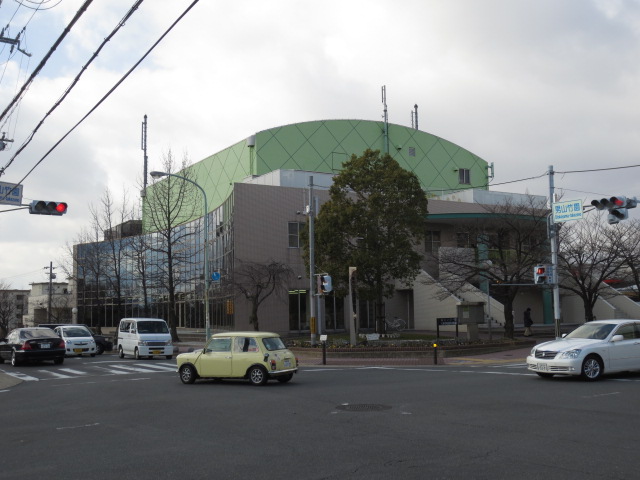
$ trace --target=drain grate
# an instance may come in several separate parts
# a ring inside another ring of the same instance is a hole
[[[388,410],[392,408],[390,406],[378,404],[343,404],[337,406],[336,409],[346,411],[368,412]]]

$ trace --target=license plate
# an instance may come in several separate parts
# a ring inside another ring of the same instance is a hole
[[[155,355],[159,355],[162,354],[162,351],[160,350],[155,350],[151,351],[151,354]]]
[[[290,367],[291,367],[291,360],[289,359],[285,359],[284,362],[284,366],[285,368]]]
[[[548,367],[546,363],[540,363],[537,365],[537,369],[540,371],[548,371]]]
[[[75,354],[76,353],[82,353],[83,351],[83,349],[79,348],[77,348],[73,350]]]
[[[51,346],[51,344],[47,343],[42,343],[41,345],[40,343],[40,348],[45,349],[49,349]]]

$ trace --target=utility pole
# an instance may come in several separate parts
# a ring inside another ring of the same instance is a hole
[[[316,319],[315,278],[315,230],[314,221],[315,217],[313,193],[313,176],[309,176],[309,201],[308,205],[309,225],[309,259],[310,299],[310,340],[312,345],[316,345]]]
[[[554,314],[555,334],[556,339],[560,338],[560,320],[561,312],[559,290],[558,276],[557,272],[558,266],[558,251],[557,230],[554,222],[553,213],[549,217],[549,237],[551,249],[552,275],[553,297]],[[550,192],[549,194],[550,208],[553,209],[553,204],[555,200],[554,195],[554,173],[553,166],[549,166],[549,186]]]
[[[45,270],[49,268],[49,283],[48,300],[47,319],[47,323],[51,323],[52,298],[52,280],[57,277],[53,271],[56,267],[53,266],[51,261],[49,267],[44,267]]]
[[[385,153],[389,155],[389,144],[388,121],[388,116],[386,98],[386,86],[382,86],[382,101],[384,108],[383,116],[384,122],[384,143]]]

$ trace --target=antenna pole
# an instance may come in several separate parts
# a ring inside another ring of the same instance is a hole
[[[148,167],[147,144],[147,116],[145,113],[144,118],[142,125],[141,142],[141,148],[144,153],[144,158],[143,181],[143,189],[140,195],[144,198],[146,193],[147,183],[147,178],[148,176],[147,171]]]
[[[389,154],[389,146],[388,123],[388,114],[386,100],[386,86],[382,86],[382,101],[384,108],[384,141],[385,153]]]

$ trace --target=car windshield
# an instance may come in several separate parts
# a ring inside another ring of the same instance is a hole
[[[56,337],[55,333],[51,329],[47,328],[36,329],[22,330],[20,332],[20,339],[24,340],[26,339],[49,338]]]
[[[286,347],[282,341],[280,337],[266,337],[268,338],[263,338],[262,341],[265,347],[268,351],[281,350],[286,349]]]
[[[89,337],[92,335],[91,334],[86,328],[82,327],[73,327],[71,328],[66,328],[63,330],[66,337]]]
[[[166,323],[162,321],[145,321],[143,322],[138,322],[138,333],[169,333]]]
[[[605,339],[611,332],[615,328],[615,324],[601,324],[589,323],[581,326],[576,329],[567,335],[565,338],[597,339]]]

